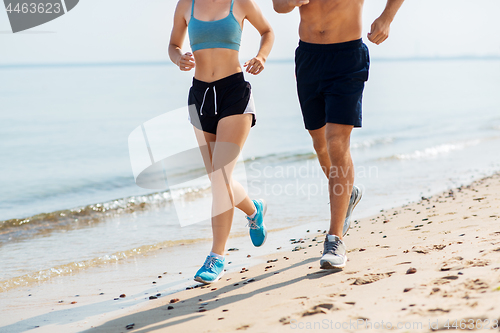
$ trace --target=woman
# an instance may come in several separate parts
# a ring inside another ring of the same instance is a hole
[[[260,246],[266,241],[267,233],[263,220],[267,204],[262,200],[250,200],[243,187],[233,179],[232,175],[237,158],[245,142],[251,127],[255,125],[255,114],[250,84],[244,80],[242,69],[238,59],[243,21],[248,20],[261,34],[261,42],[257,56],[245,63],[246,72],[255,75],[260,73],[271,50],[274,39],[273,30],[253,0],[180,0],[177,5],[169,48],[170,59],[184,72],[195,68],[193,84],[189,92],[188,102],[190,106],[189,116],[212,184],[212,220],[213,242],[211,251],[204,264],[195,275],[195,280],[207,284],[219,280],[224,273],[224,258],[225,246],[230,232],[235,206],[247,215],[252,243],[256,246]],[[183,54],[181,49],[187,30],[193,54],[188,52]]]

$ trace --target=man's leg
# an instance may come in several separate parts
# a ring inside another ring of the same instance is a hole
[[[350,136],[353,126],[330,123],[327,123],[325,127],[325,138],[329,160],[331,164],[329,176],[329,184],[330,206],[331,214],[330,227],[328,234],[337,236],[342,240],[343,227],[348,207],[354,180],[354,168],[350,153]]]
[[[325,131],[327,126],[324,126],[316,130],[309,130],[309,134],[310,134],[313,142],[313,146],[315,150],[321,167],[327,178],[328,178],[329,172],[331,166],[330,157],[329,158]]]
[[[342,240],[342,232],[354,180],[354,170],[352,160],[350,154],[350,134],[353,126],[329,123],[317,130],[309,130],[313,142],[313,146],[317,154],[319,162],[323,171],[329,180],[329,188],[331,217],[329,234],[339,236]]]

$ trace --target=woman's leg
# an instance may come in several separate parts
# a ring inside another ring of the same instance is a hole
[[[216,135],[214,134],[202,131],[193,126],[195,133],[196,138],[198,142],[208,176],[211,178],[212,170],[212,156],[215,145],[216,139]],[[232,190],[234,194],[234,201],[237,207],[247,215],[252,215],[255,211],[255,207],[253,203],[240,183],[233,179],[232,180]],[[248,136],[248,133],[245,135]]]
[[[203,159],[208,176],[211,177],[212,169],[212,154],[213,148],[215,144],[216,139],[216,135],[208,132],[205,132],[193,126],[195,134]]]
[[[252,115],[247,114],[229,116],[221,119],[218,125],[215,146],[212,152],[212,191],[213,195],[212,218],[213,242],[212,252],[222,255],[224,254],[225,246],[230,232],[235,206],[241,209],[248,215],[254,214],[255,208],[254,204],[248,197],[242,186],[233,180],[233,171],[237,161],[237,158],[246,140],[251,127],[252,119]]]

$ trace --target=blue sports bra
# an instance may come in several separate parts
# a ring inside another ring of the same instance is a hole
[[[229,15],[222,19],[213,21],[202,21],[197,19],[193,16],[195,0],[193,0],[192,5],[191,17],[188,26],[188,32],[192,51],[214,48],[225,48],[239,51],[242,31],[239,23],[233,15],[233,8],[234,0],[232,0]]]

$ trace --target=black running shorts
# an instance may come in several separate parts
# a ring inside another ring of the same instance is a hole
[[[228,116],[248,113],[252,114],[252,126],[254,126],[256,121],[254,104],[251,92],[251,87],[250,83],[245,81],[242,71],[240,72],[210,83],[193,78],[193,84],[189,92],[188,102],[189,108],[189,120],[195,127],[209,133],[216,134],[218,122],[223,118]]]
[[[355,127],[362,127],[362,97],[364,85],[368,78],[370,60],[367,46],[360,39],[343,43],[329,44],[313,44],[300,41],[295,56],[297,87],[299,100],[306,129],[311,130],[319,129],[327,123],[333,123],[351,125]]]

